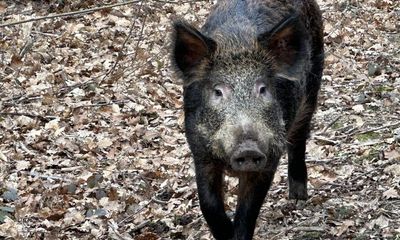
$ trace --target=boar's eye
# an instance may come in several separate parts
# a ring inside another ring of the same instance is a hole
[[[217,84],[212,88],[211,97],[211,102],[214,104],[218,104],[222,102],[224,100],[228,99],[230,95],[232,90],[231,89],[228,85],[222,84]]]
[[[258,96],[262,96],[267,94],[267,88],[265,84],[263,83],[257,83],[256,86],[257,94]]]
[[[216,85],[215,85],[213,90],[213,94],[215,98],[219,98],[228,97],[226,96],[228,91],[229,90],[227,86],[220,84]]]
[[[222,89],[216,89],[218,88],[214,89],[214,95],[218,97],[222,97],[223,95],[222,91],[220,90]]]
[[[265,86],[261,86],[259,89],[259,93],[260,95],[264,95],[266,92],[266,87]]]
[[[264,97],[268,98],[270,97],[270,93],[269,93],[267,88],[265,84],[260,82],[256,84],[256,96],[259,97]]]

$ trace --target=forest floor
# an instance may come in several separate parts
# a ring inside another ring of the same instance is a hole
[[[172,19],[183,18],[197,26],[203,23],[214,1],[139,1],[127,5],[58,17],[53,17],[11,26],[0,26],[0,239],[212,239],[199,208],[192,159],[184,136],[181,83],[171,69],[170,63]],[[260,214],[254,239],[400,239],[400,2],[395,0],[319,0],[325,23],[326,64],[318,109],[313,120],[313,132],[308,144],[307,161],[309,173],[309,200],[296,202],[288,199],[287,160],[283,158]],[[109,4],[117,4],[117,0],[85,1],[62,0],[20,1],[0,1],[0,25],[28,19],[100,7]],[[228,212],[235,210],[237,179],[226,177],[226,207]]]

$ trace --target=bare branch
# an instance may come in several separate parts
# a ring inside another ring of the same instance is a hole
[[[45,117],[35,114],[26,113],[22,112],[0,112],[0,116],[24,116],[32,118],[37,118],[43,121],[49,122],[51,119],[57,118],[53,116],[45,116]]]
[[[116,60],[114,64],[110,70],[106,73],[102,79],[99,84],[104,81],[107,77],[113,73],[120,60],[121,60],[123,55],[123,51],[129,39],[131,38],[135,23],[136,18],[131,20],[133,21],[132,22],[130,27],[129,32],[120,49]],[[138,41],[136,45],[135,52],[133,63],[135,60],[138,47],[138,46],[141,41],[143,33],[146,20],[146,16],[144,16],[142,25]],[[143,5],[142,2],[141,3],[137,11],[139,14],[141,10]]]
[[[98,7],[87,9],[76,11],[58,14],[51,15],[28,19],[9,23],[0,24],[0,27],[5,27],[17,25],[29,22],[31,22],[48,19],[63,17],[72,16],[82,14],[86,14],[105,9],[122,6],[139,2],[141,2],[141,0],[132,0],[130,1],[114,4]]]

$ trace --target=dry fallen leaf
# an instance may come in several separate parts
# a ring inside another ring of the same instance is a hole
[[[364,111],[365,110],[363,105],[359,105],[361,104],[357,105],[356,105],[351,108],[357,113],[360,113]]]
[[[370,228],[372,228],[376,226],[378,226],[380,228],[385,228],[389,226],[389,219],[386,217],[382,215],[381,215],[376,219],[372,220],[370,224],[369,223]]]
[[[387,190],[388,191],[383,192],[383,197],[386,199],[396,199],[400,198],[400,197],[398,192],[399,191],[394,188],[391,188]]]
[[[0,239],[33,239],[39,236],[48,239],[213,239],[201,213],[197,194],[193,160],[185,139],[182,80],[177,77],[171,64],[172,20],[182,18],[197,27],[202,25],[216,0],[174,3],[157,1],[144,1],[97,11],[60,18],[50,18],[1,28],[0,50]],[[400,214],[398,182],[400,174],[399,155],[400,127],[398,123],[400,100],[400,78],[398,58],[398,1],[380,0],[340,1],[318,0],[324,19],[325,66],[317,110],[313,116],[311,136],[307,144],[306,162],[308,167],[308,202],[288,199],[288,159],[283,157],[260,213],[254,239],[393,239],[399,234],[400,222],[395,220]],[[0,1],[0,13],[4,24],[21,20],[100,7],[116,1]],[[225,183],[225,207],[231,218],[236,207],[239,181],[233,177],[227,177]]]
[[[97,145],[98,147],[103,149],[109,147],[113,144],[113,141],[110,139],[105,137],[100,139],[99,139],[97,143]]]
[[[29,163],[31,162],[27,161],[19,160],[21,161],[17,161],[16,164],[16,169],[19,171],[24,170],[29,168],[31,164]]]
[[[400,176],[400,164],[395,164],[385,167],[384,171],[385,173],[389,173],[393,175],[394,176]]]
[[[398,150],[394,149],[390,151],[386,151],[385,153],[385,157],[389,160],[400,160],[400,152]]]
[[[342,223],[336,230],[335,228],[335,233],[333,233],[337,236],[340,236],[347,231],[350,227],[354,226],[355,222],[351,220],[347,220],[343,222]]]

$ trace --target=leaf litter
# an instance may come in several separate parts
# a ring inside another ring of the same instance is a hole
[[[184,137],[181,82],[173,73],[169,59],[171,44],[171,21],[182,18],[200,27],[215,1],[186,1],[144,1],[82,15],[48,19],[0,28],[0,236],[7,238],[82,239],[212,239],[199,208],[191,156]],[[259,217],[255,239],[397,239],[400,235],[400,146],[400,48],[399,2],[387,0],[319,0],[325,23],[326,64],[318,109],[313,122],[313,132],[308,144],[309,200],[302,202],[288,201],[287,160],[283,158]],[[0,1],[1,24],[36,17],[82,10],[119,2],[117,1]],[[235,208],[237,179],[227,176],[226,210],[231,217]]]

